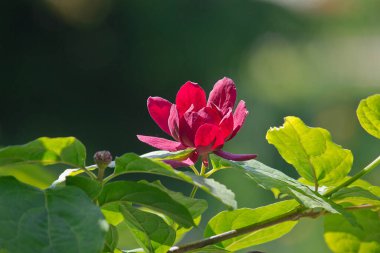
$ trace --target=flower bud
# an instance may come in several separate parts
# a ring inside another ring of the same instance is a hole
[[[97,165],[99,169],[105,169],[109,164],[112,160],[112,156],[110,152],[105,150],[103,151],[99,151],[94,154],[94,161]]]

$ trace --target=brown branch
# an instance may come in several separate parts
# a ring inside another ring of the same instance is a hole
[[[228,231],[220,234],[209,237],[204,239],[180,246],[173,246],[167,253],[180,253],[187,252],[193,250],[202,248],[206,246],[212,245],[222,241],[230,239],[238,236],[256,231],[265,228],[284,222],[289,221],[295,221],[305,217],[316,218],[322,215],[330,214],[324,210],[320,211],[308,211],[301,207],[298,207],[289,212],[272,218],[267,220],[263,221],[237,229]],[[353,206],[345,208],[346,210],[353,211],[357,210],[368,209],[376,207],[372,205],[362,205],[360,206]]]

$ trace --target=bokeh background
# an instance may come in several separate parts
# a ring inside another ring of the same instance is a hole
[[[144,153],[153,150],[137,140],[136,134],[164,136],[148,115],[146,108],[147,96],[162,96],[173,101],[178,88],[188,80],[199,82],[208,93],[217,79],[227,76],[235,80],[239,98],[246,101],[250,114],[244,127],[236,138],[227,144],[225,150],[237,153],[252,152],[259,154],[259,160],[296,178],[295,170],[283,161],[275,149],[266,142],[265,134],[269,127],[281,125],[286,115],[300,116],[308,125],[327,128],[332,134],[334,141],[353,151],[355,158],[353,172],[357,171],[378,155],[380,143],[361,129],[355,115],[356,107],[361,99],[380,90],[380,2],[375,0],[358,1],[352,0],[272,0],[262,1],[194,0],[173,1],[123,0],[7,0],[0,2],[0,145],[22,144],[41,136],[75,136],[87,146],[90,164],[94,151],[108,149],[116,156],[128,152]],[[329,251],[323,240],[323,221],[303,220],[291,233],[278,240],[252,248],[266,252],[319,253]],[[275,201],[271,193],[263,190],[244,176],[229,170],[214,175],[216,179],[224,183],[235,192],[239,207],[255,207]],[[208,219],[224,208],[211,198],[209,208],[199,229],[194,230],[184,241],[201,238],[203,228]],[[163,178],[167,186],[188,193],[192,187]],[[48,171],[36,171],[31,175],[47,182],[52,179]],[[136,245],[130,238],[120,242],[120,247],[132,249]],[[373,183],[379,182],[380,174],[379,170],[365,179]],[[198,192],[199,197],[208,198],[205,194]]]

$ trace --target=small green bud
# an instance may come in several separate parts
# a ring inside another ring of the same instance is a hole
[[[98,168],[102,170],[106,168],[112,160],[112,156],[110,152],[105,150],[103,151],[99,151],[94,154],[94,162],[97,164]]]

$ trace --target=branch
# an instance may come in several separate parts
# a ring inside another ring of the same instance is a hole
[[[320,211],[308,211],[300,206],[287,213],[277,216],[267,220],[244,227],[238,229],[232,230],[201,240],[181,246],[175,246],[171,247],[168,253],[180,253],[187,252],[193,250],[202,248],[209,245],[215,244],[219,242],[233,238],[241,235],[249,233],[265,228],[287,221],[295,221],[305,217],[316,218],[322,215],[330,214],[324,210]],[[366,209],[370,209],[376,207],[372,205],[361,205],[359,206],[353,206],[345,208],[346,210],[351,211]]]

